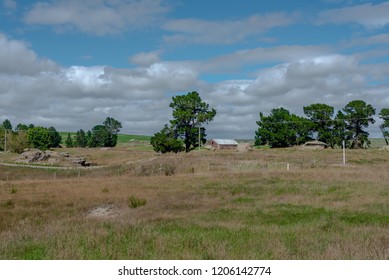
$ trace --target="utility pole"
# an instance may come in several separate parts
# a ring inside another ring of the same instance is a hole
[[[7,129],[4,129],[5,133],[4,131],[4,140],[5,138],[4,142],[5,140],[4,147],[4,152],[8,151],[7,150]]]

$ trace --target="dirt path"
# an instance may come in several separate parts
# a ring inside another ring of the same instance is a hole
[[[17,167],[23,167],[41,169],[47,169],[64,170],[68,170],[81,169],[86,170],[97,169],[102,168],[107,166],[91,166],[87,167],[81,166],[68,167],[54,166],[34,165],[26,164],[20,164],[4,163],[0,163],[0,165],[4,166]]]

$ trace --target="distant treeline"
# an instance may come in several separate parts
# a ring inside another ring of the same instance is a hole
[[[34,148],[44,150],[51,148],[60,147],[62,138],[58,131],[53,127],[46,128],[41,126],[18,124],[14,130],[10,121],[7,118],[0,126],[0,150],[5,151],[9,151],[19,153],[23,152],[27,148]],[[118,133],[122,127],[121,122],[118,121],[108,116],[102,124],[94,126],[92,129],[85,132],[81,129],[72,137],[70,133],[68,135],[65,141],[66,147],[114,147],[117,143]]]
[[[261,113],[257,122],[258,129],[255,133],[255,144],[259,146],[262,145],[267,145],[271,147],[288,147],[302,144],[311,140],[316,140],[324,142],[333,147],[338,146],[342,146],[343,141],[348,148],[357,148],[370,146],[370,142],[368,138],[369,134],[365,129],[371,124],[375,122],[373,117],[376,113],[376,109],[371,105],[361,100],[355,100],[350,102],[341,110],[334,115],[335,112],[333,107],[326,104],[318,103],[303,107],[305,117],[294,115],[284,108],[273,109],[268,117]],[[380,111],[379,116],[384,122],[379,126],[388,145],[389,131],[389,108],[385,108]]]

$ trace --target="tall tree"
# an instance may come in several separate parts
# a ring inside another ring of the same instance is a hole
[[[7,119],[3,121],[2,125],[4,129],[8,130],[12,130],[13,127],[12,126],[11,122]]]
[[[334,112],[334,108],[326,104],[318,103],[303,107],[304,113],[310,120],[312,123],[313,131],[317,133],[316,139],[323,142],[328,143],[332,147],[334,147],[334,139],[332,131],[333,124],[333,120],[332,120]]]
[[[350,102],[343,108],[344,114],[344,120],[346,124],[346,128],[352,133],[352,140],[353,138],[352,147],[355,148],[360,148],[364,146],[364,144],[369,144],[368,135],[370,134],[363,129],[369,127],[369,124],[373,124],[375,121],[373,117],[375,113],[375,108],[371,105],[361,100],[355,100]]]
[[[49,146],[52,147],[60,147],[60,144],[62,140],[62,138],[59,133],[58,133],[54,127],[50,127],[47,129],[49,133],[49,139],[50,143]]]
[[[97,125],[93,127],[91,132],[91,136],[88,142],[88,146],[91,147],[111,147],[110,144],[110,137],[109,133],[104,125]]]
[[[41,150],[46,150],[52,147],[50,144],[51,144],[50,138],[50,134],[47,128],[41,127],[42,126],[38,126],[33,128],[32,128],[27,131],[27,140],[30,146]]]
[[[103,124],[105,127],[108,133],[108,137],[107,146],[110,147],[115,147],[117,143],[118,134],[122,126],[121,122],[110,117],[107,117]]]
[[[185,146],[185,151],[188,152],[193,149],[194,149],[200,145],[199,140],[199,129],[200,131],[200,141],[205,141],[205,128],[201,127],[202,124],[206,124],[213,120],[216,114],[216,109],[210,109],[207,103],[203,102],[199,94],[195,90],[185,95],[179,95],[172,98],[173,101],[169,105],[173,110],[173,120],[169,121],[179,137],[183,139]]]
[[[282,108],[273,109],[268,117],[260,113],[260,120],[257,121],[258,129],[255,133],[255,145],[268,145],[273,148],[289,147],[303,143],[311,139],[311,128],[309,122],[305,119],[292,114],[287,109],[280,107]]]
[[[379,126],[383,134],[383,136],[385,140],[387,145],[389,145],[389,108],[384,108],[380,110],[379,116],[383,121],[383,123]]]
[[[81,129],[77,131],[76,134],[74,141],[76,143],[74,143],[76,147],[80,147],[84,148],[85,147],[88,145],[88,141],[87,137],[85,133],[82,129]]]
[[[345,118],[345,114],[340,110],[339,110],[336,115],[333,122],[334,124],[332,131],[333,139],[335,145],[342,146],[342,142],[345,141],[346,148],[351,146],[350,144],[353,137],[353,133],[348,130]]]
[[[67,148],[71,148],[75,146],[74,143],[74,142],[72,138],[70,133],[69,132],[65,141],[66,146]]]

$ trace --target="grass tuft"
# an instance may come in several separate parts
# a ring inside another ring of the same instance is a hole
[[[129,207],[132,208],[137,208],[141,206],[145,206],[147,202],[147,200],[143,198],[139,198],[135,196],[131,195],[129,198]]]

